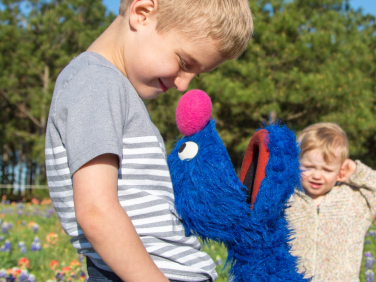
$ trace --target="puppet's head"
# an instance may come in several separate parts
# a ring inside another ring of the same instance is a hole
[[[220,241],[230,241],[234,239],[234,235],[229,227],[237,225],[236,218],[240,218],[239,214],[251,212],[245,204],[247,195],[245,187],[241,184],[234,170],[227,152],[215,128],[215,120],[211,119],[211,102],[207,94],[199,90],[193,90],[185,94],[179,102],[176,113],[177,125],[184,137],[178,141],[168,158],[171,176],[173,184],[177,211],[183,219],[183,223],[188,233],[191,231],[204,239],[208,238]]]

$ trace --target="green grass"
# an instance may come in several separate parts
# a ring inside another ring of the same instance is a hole
[[[72,261],[79,261],[79,257],[70,243],[70,237],[63,232],[56,214],[52,213],[48,216],[52,209],[51,205],[46,205],[32,204],[24,205],[22,210],[19,205],[12,205],[0,204],[0,226],[6,222],[14,224],[9,230],[8,234],[0,233],[0,246],[4,244],[5,240],[10,240],[13,249],[9,252],[0,252],[0,269],[9,269],[18,266],[18,262],[20,258],[27,258],[29,262],[28,272],[35,275],[37,281],[41,281],[56,280],[57,273],[61,272],[63,267],[69,266]],[[217,264],[216,268],[218,275],[217,282],[223,282],[228,281],[227,272],[229,268],[223,269],[227,258],[227,252],[224,246],[214,242],[210,242],[203,245],[203,251],[207,252]],[[370,252],[376,254],[376,236],[366,236],[365,240],[367,241],[364,247],[364,252]],[[41,244],[41,251],[31,251],[30,248],[35,236],[38,236]],[[73,267],[77,275],[81,272],[86,275],[86,264],[84,259],[82,265]],[[360,277],[360,281],[366,282],[364,270],[365,259],[363,255]],[[27,249],[26,253],[22,253],[17,246],[20,241],[24,242]],[[48,242],[48,237],[53,238],[50,233],[57,234],[56,242],[53,245],[53,241]],[[58,267],[52,270],[50,268],[50,263],[55,260],[59,263]],[[34,232],[32,229],[33,222],[39,225],[38,231]],[[67,277],[71,274],[72,270],[65,277],[64,281],[68,281]],[[376,230],[376,226],[372,225],[370,230]],[[372,270],[376,273],[376,263]],[[82,276],[81,280],[85,280]]]

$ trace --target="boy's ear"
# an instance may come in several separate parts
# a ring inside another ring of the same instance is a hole
[[[157,0],[134,0],[129,8],[129,18],[130,26],[137,31],[138,27],[142,26],[146,24],[150,21],[150,17],[155,15],[155,14],[157,10]]]
[[[355,171],[356,169],[356,163],[350,159],[346,159],[342,165],[340,169],[339,173],[337,177],[337,181],[340,182],[346,182]]]

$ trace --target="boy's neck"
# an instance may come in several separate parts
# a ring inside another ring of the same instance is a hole
[[[115,66],[126,76],[127,76],[124,63],[124,51],[123,44],[119,44],[119,39],[121,38],[125,40],[121,35],[126,36],[124,17],[118,16],[104,32],[91,44],[87,50],[89,52],[94,52],[99,54],[105,58]]]

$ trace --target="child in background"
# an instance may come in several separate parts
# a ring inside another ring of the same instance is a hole
[[[239,56],[248,44],[253,28],[252,17],[247,0],[121,0],[119,15],[103,34],[90,46],[88,50],[72,60],[59,76],[55,86],[48,120],[45,151],[47,177],[51,199],[64,230],[71,238],[72,245],[87,258],[89,281],[183,281],[213,281],[217,278],[214,261],[201,248],[199,241],[193,236],[186,237],[184,228],[175,211],[173,190],[166,159],[166,153],[161,135],[150,119],[142,99],[152,99],[172,88],[184,92],[192,79],[198,74],[210,71],[225,61]]]
[[[313,282],[326,281],[350,282],[358,281],[361,264],[364,240],[365,235],[376,215],[376,172],[359,161],[348,160],[349,148],[346,133],[337,125],[333,123],[317,123],[306,128],[302,131],[298,139],[301,144],[300,162],[302,169],[302,178],[301,183],[305,192],[299,191],[290,199],[291,208],[287,209],[287,215],[290,225],[294,230],[292,245],[292,253],[300,259],[299,271],[306,271],[306,277],[313,277]]]

